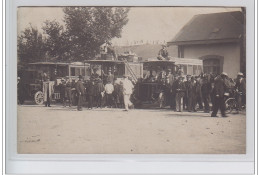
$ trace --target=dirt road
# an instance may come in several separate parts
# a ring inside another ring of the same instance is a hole
[[[158,153],[162,154],[167,153],[173,153],[186,154],[190,153],[203,154],[203,153],[210,154],[238,154],[245,153],[246,147],[246,119],[245,114],[232,114],[225,118],[210,118],[210,114],[202,113],[203,112],[191,113],[186,112],[180,113],[167,110],[141,110],[137,109],[127,112],[117,109],[100,109],[77,111],[75,107],[71,108],[66,108],[59,106],[53,106],[49,108],[33,105],[25,105],[23,106],[18,106],[18,152],[21,153],[108,153],[112,154],[115,153],[136,154],[141,153],[146,154]]]

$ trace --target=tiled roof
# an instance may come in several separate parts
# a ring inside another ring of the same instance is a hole
[[[243,14],[239,10],[234,12],[215,13],[209,14],[205,14],[195,15],[179,32],[172,40],[167,43],[170,44],[174,44],[178,45],[191,43],[210,42],[220,42],[224,40],[233,41],[237,40],[242,37],[243,31]]]

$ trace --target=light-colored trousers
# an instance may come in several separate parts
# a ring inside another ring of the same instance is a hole
[[[178,93],[176,95],[176,111],[180,111],[179,112],[183,111],[183,98],[182,94]]]
[[[124,94],[124,99],[125,109],[128,110],[130,105],[132,105],[132,101],[131,103],[130,98],[131,94]]]

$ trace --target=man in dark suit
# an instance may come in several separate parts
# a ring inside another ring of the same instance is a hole
[[[219,109],[220,109],[222,117],[227,117],[225,113],[225,107],[224,94],[227,88],[225,84],[225,79],[227,78],[227,74],[224,72],[220,74],[222,75],[216,77],[214,81],[214,96],[213,111],[211,115],[211,117],[217,117],[216,115]]]
[[[78,105],[77,109],[78,111],[82,111],[82,108],[83,100],[85,92],[85,88],[82,82],[83,78],[80,74],[79,76],[79,79],[76,84],[75,86],[78,96]]]
[[[95,86],[95,82],[92,78],[89,83],[88,87],[87,91],[88,89],[88,109],[92,109],[93,107],[93,102],[96,96],[95,90],[96,90]]]
[[[210,110],[209,105],[209,98],[211,90],[211,83],[209,82],[208,75],[204,75],[202,81],[201,91],[202,93],[202,98],[204,105],[204,111],[205,113],[209,113]]]
[[[196,82],[193,76],[190,79],[190,75],[187,75],[187,81],[185,85],[186,89],[186,93],[187,107],[189,112],[194,111],[192,112],[196,112],[195,106],[195,102],[196,88],[195,84]]]
[[[103,94],[105,90],[104,87],[102,80],[99,78],[98,77],[97,82],[95,85],[95,94],[96,98],[95,100],[97,109],[98,107],[102,108],[102,98],[103,100],[102,92]]]
[[[172,108],[175,112],[176,110],[176,95],[177,91],[175,90],[178,88],[176,88],[178,81],[178,76],[176,75],[174,75],[174,79],[171,87],[172,99],[171,98],[172,102]]]
[[[245,103],[246,89],[246,82],[244,78],[243,77],[243,73],[239,72],[237,76],[236,85],[235,83],[235,88],[237,92],[236,99],[238,103],[237,110],[237,111],[241,111],[242,107],[242,102],[244,101]]]

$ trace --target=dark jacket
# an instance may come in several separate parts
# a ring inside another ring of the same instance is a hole
[[[176,80],[174,80],[172,84],[172,91],[173,95],[175,95],[177,91],[176,92],[178,81]]]
[[[207,80],[203,80],[201,87],[201,91],[203,96],[206,96],[210,94],[211,90],[211,83]]]
[[[59,86],[60,90],[60,92],[63,96],[65,94],[66,84],[64,83],[65,84],[61,83]]]
[[[78,80],[75,86],[76,90],[78,94],[81,93],[81,94],[85,94],[86,92],[85,88],[82,82],[82,81],[79,80],[79,82]]]
[[[221,76],[219,76],[215,78],[214,83],[214,91],[215,95],[218,95],[219,97],[223,97],[225,92],[227,88],[223,79]]]
[[[201,89],[202,85],[200,81],[196,81],[195,86],[195,95],[198,97],[202,97],[202,94]]]
[[[182,95],[183,96],[184,96],[186,89],[185,83],[180,81],[177,81],[176,84],[176,91],[177,93]]]
[[[92,84],[92,82],[89,82],[87,90],[88,91],[88,95],[91,96],[96,96],[96,91],[95,84]]]
[[[246,92],[246,82],[244,78],[240,79],[242,80],[237,79],[235,87],[238,91],[243,93],[244,95]]]
[[[105,91],[104,86],[102,82],[101,80],[100,82],[96,83],[95,86],[95,90],[96,96],[100,95],[102,91],[103,93],[104,89]]]
[[[196,87],[194,82],[190,81],[186,81],[185,84],[186,91],[186,95],[187,97],[191,97],[195,95],[196,91]]]
[[[168,57],[168,51],[163,49],[161,49],[158,54],[159,55],[160,55],[165,58]]]

